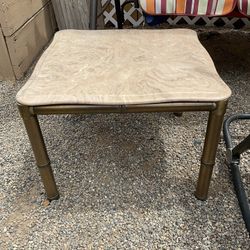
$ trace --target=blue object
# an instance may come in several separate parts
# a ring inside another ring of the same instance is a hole
[[[145,13],[144,14],[145,20],[148,25],[151,26],[158,25],[165,22],[166,20],[166,16],[155,16],[149,15]]]

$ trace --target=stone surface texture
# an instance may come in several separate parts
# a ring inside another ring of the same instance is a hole
[[[24,105],[77,104],[137,104],[150,103],[200,101],[218,101],[227,99],[231,94],[230,90],[217,73],[212,60],[207,52],[200,43],[195,31],[187,29],[166,29],[164,30],[114,30],[80,31],[73,30],[61,31],[56,34],[53,42],[41,57],[32,75],[26,84],[17,95],[18,102]]]

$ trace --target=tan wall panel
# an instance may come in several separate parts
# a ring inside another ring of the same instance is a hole
[[[4,35],[6,36],[10,36],[26,22],[36,13],[48,2],[51,0],[0,0],[0,21]]]
[[[44,46],[48,43],[52,37],[56,29],[56,25],[52,6],[51,2],[42,9],[29,21],[20,29],[16,33],[9,37],[6,37],[6,40],[13,66],[14,71],[17,79],[21,78],[30,66],[34,60],[39,54]]]
[[[59,29],[61,30],[64,29],[89,29],[90,2],[93,0],[70,0],[72,1],[66,0],[52,0],[53,5]],[[103,16],[102,16],[98,18],[98,28],[102,28],[104,27],[104,23]],[[102,9],[101,2],[101,0],[98,0],[98,13],[100,13]]]
[[[0,80],[14,80],[15,78],[11,63],[5,41],[1,28],[0,26]]]

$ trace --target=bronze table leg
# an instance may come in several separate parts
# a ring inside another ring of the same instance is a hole
[[[56,186],[53,173],[50,164],[50,162],[45,145],[41,131],[38,120],[36,115],[31,114],[29,110],[29,107],[25,106],[19,106],[19,111],[23,119],[31,144],[35,157],[37,165],[39,169],[40,173],[45,189],[47,196],[49,200],[54,200],[59,198],[59,194]]]
[[[197,186],[195,194],[196,197],[201,200],[206,200],[207,198],[209,186],[215,161],[217,149],[220,138],[220,134],[223,121],[227,105],[227,101],[222,101],[217,103],[216,110],[210,111],[209,116],[206,135],[203,152],[201,160],[201,164]]]

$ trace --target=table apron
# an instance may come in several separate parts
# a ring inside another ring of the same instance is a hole
[[[78,114],[101,113],[133,113],[156,112],[184,112],[207,111],[211,111],[216,109],[216,102],[203,103],[199,103],[166,103],[156,104],[120,105],[59,105],[37,106],[30,106],[29,109],[30,113],[36,115],[64,114]]]

